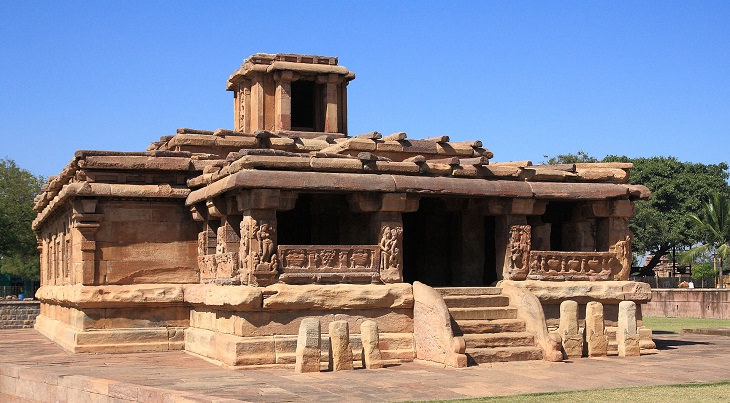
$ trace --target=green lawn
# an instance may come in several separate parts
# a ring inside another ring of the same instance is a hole
[[[683,329],[696,328],[730,328],[730,320],[714,319],[677,318],[651,317],[644,317],[643,322],[645,326],[655,331],[678,333]]]
[[[455,400],[450,402],[568,402],[572,403],[579,402],[597,402],[604,403],[608,401],[645,402],[703,402],[728,401],[730,394],[730,382],[706,384],[689,384],[613,389],[600,389],[584,391],[553,393],[544,393],[473,399]]]

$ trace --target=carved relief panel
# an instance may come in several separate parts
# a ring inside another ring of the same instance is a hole
[[[514,280],[526,280],[529,268],[531,244],[531,226],[527,225],[515,225],[510,227],[510,258],[509,279]]]
[[[380,232],[379,242],[378,246],[380,250],[380,263],[381,277],[384,282],[398,282],[402,281],[402,268],[403,260],[402,251],[403,229],[402,224],[398,224],[388,223],[391,225],[383,225]]]
[[[380,279],[380,273],[379,269],[381,258],[379,245],[320,245],[312,246],[290,245],[280,245],[278,249],[280,260],[280,274],[279,278],[282,282],[295,284],[314,283],[378,283]]]
[[[243,218],[240,225],[241,235],[239,250],[241,266],[245,275],[245,281],[251,285],[265,286],[275,282],[279,264],[276,252],[277,229],[275,211],[261,210],[250,210]]]

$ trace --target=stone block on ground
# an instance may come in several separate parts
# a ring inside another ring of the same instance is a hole
[[[295,370],[297,373],[312,372],[320,372],[321,344],[321,328],[319,319],[315,318],[304,318],[300,325],[297,341],[296,353]]]
[[[639,342],[640,338],[636,318],[636,304],[632,301],[623,301],[619,303],[618,323],[618,327],[616,335],[619,356],[640,356],[640,351]]]
[[[363,367],[367,369],[375,369],[384,367],[381,352],[379,346],[379,335],[378,326],[375,321],[367,320],[362,323],[360,328],[362,345],[363,347],[362,355]]]
[[[598,357],[607,355],[608,339],[605,329],[603,307],[602,303],[595,301],[591,301],[586,305],[585,327],[584,331],[587,350],[587,356],[592,357]]]
[[[330,349],[329,360],[329,367],[332,371],[349,370],[353,370],[353,356],[349,338],[349,326],[347,321],[342,320],[331,322],[329,325]]]
[[[565,354],[568,358],[578,358],[582,357],[583,351],[583,336],[579,333],[578,320],[578,305],[577,301],[568,300],[561,302],[560,309],[560,319],[558,332],[562,338],[562,343]]]

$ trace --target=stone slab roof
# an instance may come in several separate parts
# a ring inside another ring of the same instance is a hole
[[[591,163],[548,165],[534,165],[529,161],[507,162],[489,162],[494,155],[477,140],[453,142],[446,136],[423,139],[410,139],[403,131],[384,136],[375,131],[355,136],[333,133],[287,131],[246,133],[223,129],[211,131],[182,128],[174,135],[162,137],[144,152],[79,151],[59,175],[50,178],[36,198],[34,208],[39,214],[34,223],[34,229],[60,205],[71,197],[86,196],[135,198],[187,198],[188,205],[235,188],[265,188],[353,192],[403,192],[423,194],[486,197],[508,197],[569,200],[648,199],[651,192],[642,185],[628,185],[631,163]]]

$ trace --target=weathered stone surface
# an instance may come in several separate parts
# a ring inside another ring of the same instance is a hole
[[[509,297],[511,305],[517,307],[517,312],[518,318],[523,320],[525,324],[525,330],[534,335],[536,343],[542,348],[544,360],[554,362],[563,361],[562,338],[559,333],[552,333],[548,332],[544,312],[539,300],[529,291],[524,288],[517,287],[515,284],[523,282],[517,281],[502,280],[498,285],[502,288],[502,294]]]
[[[640,303],[648,302],[651,298],[651,289],[650,284],[630,281],[577,281],[555,282],[527,280],[511,283],[518,287],[525,288],[531,292],[543,303],[555,303],[567,299],[572,299],[582,304],[591,301],[616,304],[621,301],[630,300]]]
[[[264,310],[333,309],[344,309],[405,308],[413,306],[413,294],[411,284],[397,284],[373,285],[297,285],[275,284],[265,288],[264,293],[269,295],[263,302]]]
[[[558,331],[562,338],[562,342],[565,355],[569,358],[578,358],[582,357],[583,351],[583,336],[579,333],[578,322],[578,305],[577,301],[568,300],[561,302],[560,309],[560,324]]]
[[[640,355],[640,349],[639,345],[640,337],[638,331],[636,317],[636,304],[632,301],[623,301],[619,304],[618,327],[616,336],[619,356],[636,356]]]
[[[47,303],[53,303],[83,307],[100,307],[127,306],[133,304],[167,304],[183,302],[183,286],[179,284],[138,284],[133,285],[85,286],[78,285],[70,286],[43,286],[36,293],[36,298]]]
[[[587,346],[587,355],[590,357],[598,357],[606,355],[608,346],[608,340],[605,329],[603,310],[603,305],[599,302],[593,301],[586,304],[585,329],[584,327],[585,342]]]
[[[379,332],[377,323],[375,321],[367,320],[360,325],[360,334],[362,346],[362,357],[363,367],[367,369],[375,369],[383,367],[382,357],[379,345]]]
[[[261,288],[236,286],[221,286],[205,284],[183,285],[184,301],[193,304],[197,304],[220,308],[224,307],[235,310],[258,311],[263,308],[263,297]]]
[[[310,318],[306,318],[301,321],[297,340],[296,355],[295,371],[299,373],[310,372],[320,372],[321,343],[321,331],[319,319]]]
[[[353,356],[350,341],[349,327],[347,321],[336,321],[330,323],[328,328],[330,342],[329,367],[332,371],[349,370],[353,370]]]
[[[451,326],[451,317],[442,296],[432,288],[419,282],[414,282],[413,289],[415,302],[414,307],[414,338],[416,349],[416,358],[458,368],[467,366],[465,351],[466,347],[463,337],[454,336]]]
[[[301,318],[318,318],[323,326],[327,327],[330,322],[341,320],[346,320],[352,329],[357,329],[364,320],[375,320],[379,325],[381,332],[388,333],[413,333],[413,308],[395,309],[385,308],[354,310],[304,310],[282,311],[236,311],[221,307],[212,307],[208,310],[204,307],[194,307],[191,311],[191,326],[214,330],[229,332],[241,336],[262,336],[274,334],[284,334],[297,335]]]

